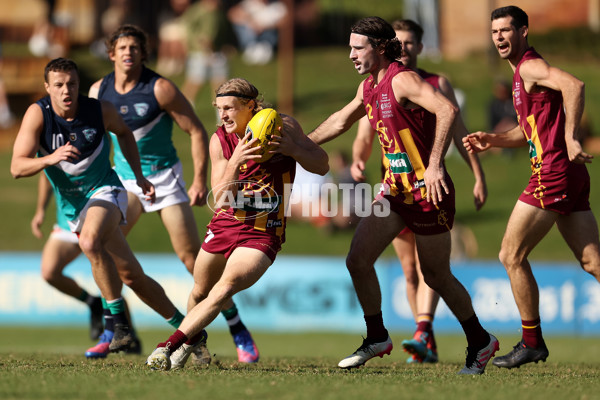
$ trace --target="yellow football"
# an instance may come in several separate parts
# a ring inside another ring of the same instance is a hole
[[[270,147],[268,144],[273,135],[279,134],[279,128],[283,125],[282,120],[278,112],[270,107],[257,112],[248,123],[246,129],[246,135],[250,132],[252,133],[252,138],[258,138],[256,146],[261,148],[256,154],[263,156],[259,159],[253,160],[256,162],[264,162],[271,158],[273,154],[269,153]]]

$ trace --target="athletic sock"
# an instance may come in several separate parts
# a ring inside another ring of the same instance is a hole
[[[204,336],[205,335],[204,330],[201,330],[201,331],[193,336],[185,342],[185,344],[190,345],[194,345],[198,343]]]
[[[167,323],[171,324],[170,325],[176,329],[178,329],[181,323],[185,317],[177,308],[174,315],[171,318],[167,319]]]
[[[522,320],[522,334],[523,342],[529,347],[533,348],[537,348],[543,345],[544,341],[542,334],[541,327],[541,321],[539,317],[534,320]]]
[[[417,327],[414,338],[418,340],[419,332],[427,332],[427,338],[426,340],[430,348],[434,350],[437,348],[434,337],[433,328],[433,321],[434,315],[427,313],[418,314],[417,319]]]
[[[121,296],[120,298],[110,301],[106,301],[106,303],[114,320],[114,324],[120,324],[129,326],[128,320],[125,313],[125,307],[124,300]]]
[[[226,310],[222,310],[221,313],[225,318],[227,322],[231,335],[234,335],[242,331],[247,329],[241,320],[235,303],[232,307]]]
[[[382,311],[377,314],[369,316],[365,315],[364,318],[366,323],[367,331],[367,340],[370,340],[374,342],[381,342],[386,341],[389,335],[384,325],[382,315]]]
[[[168,347],[171,353],[173,352],[183,345],[189,338],[180,330],[176,330],[174,334],[173,334],[164,342],[159,343],[156,347]]]
[[[105,299],[101,298],[103,310],[103,312],[105,324],[104,330],[114,332],[114,320],[112,315],[108,307],[108,305]]]
[[[459,321],[465,333],[467,341],[468,347],[478,349],[480,349],[488,345],[490,341],[490,336],[488,332],[483,328],[477,318],[476,314],[473,314],[473,316],[464,321]]]

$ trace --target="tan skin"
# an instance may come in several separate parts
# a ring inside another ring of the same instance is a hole
[[[424,175],[427,192],[427,200],[437,205],[449,191],[444,179],[443,158],[451,137],[450,132],[455,120],[458,110],[445,96],[421,79],[418,74],[411,71],[397,74],[392,80],[392,88],[398,103],[408,108],[420,106],[436,115],[436,134],[428,166]],[[356,292],[365,315],[375,315],[381,311],[381,292],[373,264],[387,246],[406,225],[400,216],[393,212],[386,218],[377,217],[373,211],[370,216],[362,218],[357,227],[346,262],[353,281]],[[416,241],[425,282],[442,296],[459,321],[464,321],[474,314],[469,295],[451,273],[449,264],[450,250],[450,233],[427,236],[418,235]],[[391,62],[385,57],[383,49],[371,47],[366,36],[352,33],[350,37],[350,58],[359,74],[371,74],[374,79],[374,84],[378,84],[385,75]],[[333,139],[349,129],[355,122],[366,114],[363,104],[363,85],[361,84],[354,99],[342,109],[333,114],[309,135],[312,140],[320,144]],[[375,202],[372,207],[380,207]]]
[[[598,229],[595,217],[591,211],[573,212],[568,215],[562,215],[517,201],[509,220],[501,247],[500,258],[506,269],[511,282],[512,291],[522,319],[533,320],[539,318],[539,291],[528,260],[529,254],[555,224],[584,270],[600,281],[600,247]],[[550,88],[562,92],[566,117],[565,126],[566,150],[571,161],[575,163],[590,163],[593,157],[584,152],[576,139],[583,108],[584,96],[584,84],[568,73],[549,65],[541,59],[524,61],[520,68],[520,74],[525,83],[525,90],[529,93],[542,92]],[[518,29],[512,25],[512,17],[506,17],[492,21],[492,39],[501,57],[507,60],[514,72],[528,47],[527,39],[528,27],[522,27]],[[518,126],[508,131],[500,134],[481,132],[475,132],[463,139],[464,146],[469,152],[476,153],[495,147],[516,147],[528,145],[525,138]]]
[[[237,247],[227,259],[221,254],[211,254],[201,249],[194,268],[195,283],[188,302],[189,312],[179,328],[182,332],[191,337],[198,333],[214,320],[225,303],[235,294],[253,285],[266,271],[273,262],[262,252],[253,248]],[[212,136],[210,143],[210,152],[212,168],[211,181],[217,207],[227,189],[236,194],[236,186],[229,183],[238,179],[240,167],[248,161],[260,158],[256,152],[258,148],[254,146],[256,139],[250,140],[250,134],[244,135],[245,127],[254,114],[254,99],[244,105],[236,96],[226,96],[216,98],[216,104],[219,115],[227,134],[237,134],[240,140],[229,160],[224,157],[222,147],[216,134]],[[270,144],[272,154],[279,153],[292,157],[306,169],[311,172],[323,175],[328,171],[328,158],[326,153],[304,135],[300,126],[294,119],[286,115],[282,115],[284,125],[279,136],[274,136]]]

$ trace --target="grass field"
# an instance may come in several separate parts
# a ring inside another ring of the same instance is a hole
[[[209,348],[216,356],[209,368],[197,369],[189,365],[184,370],[165,372],[149,371],[143,363],[156,343],[168,337],[169,331],[140,331],[145,348],[141,356],[114,354],[103,360],[86,360],[82,353],[91,344],[84,329],[1,328],[0,333],[0,398],[4,400],[21,399],[192,399],[362,399],[528,399],[600,399],[600,346],[596,339],[551,337],[546,340],[551,352],[547,363],[532,364],[511,370],[499,369],[490,365],[483,376],[459,376],[455,373],[464,365],[465,342],[463,336],[437,335],[441,363],[431,365],[407,365],[399,343],[408,335],[398,333],[391,335],[397,346],[390,356],[370,361],[365,367],[350,372],[337,369],[336,363],[360,344],[360,336],[327,333],[283,334],[254,332],[254,337],[261,352],[261,361],[255,365],[238,364],[229,334],[224,332],[209,332]],[[508,352],[518,339],[514,336],[500,336],[501,354]]]

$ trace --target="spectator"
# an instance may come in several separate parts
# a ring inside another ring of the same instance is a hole
[[[227,14],[229,20],[232,24],[234,30],[245,62],[252,65],[260,65],[268,63],[271,59],[278,41],[278,28],[283,21],[287,13],[287,9],[281,1],[275,0],[244,0],[231,7]]]
[[[197,94],[208,79],[214,91],[227,80],[229,69],[227,57],[223,50],[225,31],[227,22],[221,7],[221,0],[201,0],[189,7],[181,17],[186,31],[187,47],[186,78],[181,90],[190,103],[194,106]]]
[[[186,28],[183,22],[182,17],[192,3],[191,0],[169,0],[169,7],[166,11],[161,13],[157,22],[159,27],[158,34],[158,57],[156,70],[161,74],[168,76],[178,75],[184,71],[186,56]]]
[[[518,124],[516,113],[513,106],[512,96],[510,83],[504,80],[497,80],[494,84],[493,97],[489,104],[488,110],[489,128],[492,132],[504,132],[514,127]]]

